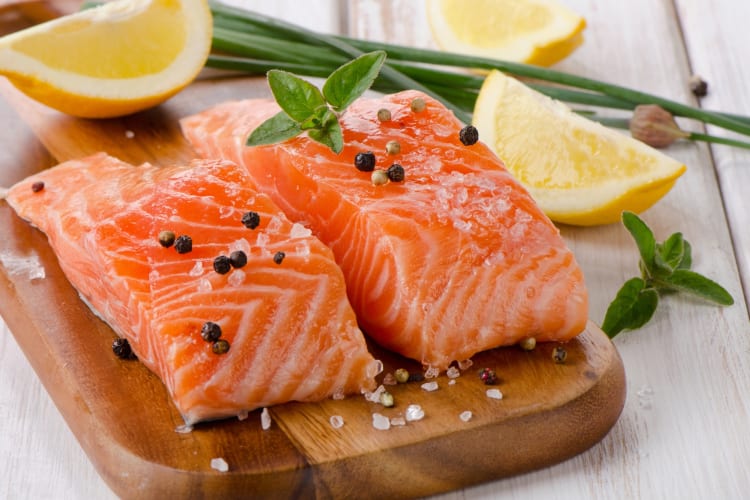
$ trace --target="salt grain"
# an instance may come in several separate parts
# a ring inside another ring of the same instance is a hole
[[[650,386],[644,385],[637,391],[637,395],[639,406],[644,409],[652,409],[652,404],[654,391]]]
[[[244,282],[246,276],[244,271],[235,269],[229,276],[227,279],[227,282],[230,286],[237,287],[241,286]]]
[[[459,370],[454,366],[450,366],[446,372],[446,376],[451,379],[453,379],[457,378],[461,375]]]
[[[371,402],[378,403],[380,402],[381,394],[385,392],[385,387],[381,384],[375,391],[369,392],[364,392],[364,396],[366,400]]]
[[[390,422],[391,426],[404,426],[406,425],[406,421],[404,417],[391,417]]]
[[[458,361],[458,365],[459,369],[463,371],[468,369],[469,368],[473,365],[473,361],[470,359],[465,359],[467,360]]]
[[[135,132],[131,130],[126,130],[125,133],[125,137],[129,139],[131,139],[135,137]]]
[[[298,223],[294,223],[290,231],[290,238],[296,238],[309,237],[312,233],[310,229]]]
[[[263,408],[262,412],[261,413],[261,426],[263,430],[267,430],[270,428],[271,424],[271,418],[270,413],[269,413],[267,408]]]
[[[375,429],[382,430],[388,430],[391,424],[388,418],[378,413],[372,413],[372,424]]]
[[[213,288],[210,281],[205,278],[203,278],[199,280],[198,285],[198,291],[201,292],[210,292]]]
[[[200,276],[203,272],[203,265],[201,261],[196,261],[195,265],[193,267],[188,273],[189,276],[193,277]]]
[[[384,376],[383,380],[383,384],[386,385],[395,385],[398,383],[393,373],[389,372]]]
[[[341,428],[344,424],[344,422],[343,418],[339,415],[334,415],[329,418],[329,421],[332,428],[337,429]]]
[[[249,414],[250,413],[246,410],[240,410],[237,416],[238,420],[242,421],[248,418]]]
[[[426,379],[430,379],[438,377],[440,373],[439,369],[434,367],[430,367],[425,371],[424,375]]]
[[[407,407],[405,414],[406,421],[417,421],[423,419],[425,415],[423,410],[420,405],[416,404],[412,404]]]
[[[473,416],[472,412],[467,410],[467,411],[462,412],[459,416],[459,417],[463,422],[467,422],[471,420]]]
[[[191,425],[184,424],[175,428],[175,432],[182,434],[187,434],[193,431],[193,426]]]
[[[488,389],[486,392],[487,397],[494,399],[500,400],[503,399],[503,395],[501,391],[498,389],[494,388],[492,389]]]
[[[450,381],[449,379],[448,385],[452,385],[451,386],[456,384],[456,380],[455,379],[451,379]]]
[[[210,464],[212,469],[214,469],[220,472],[227,472],[229,469],[227,462],[222,458],[212,458]]]
[[[431,381],[433,382],[428,382],[421,385],[422,389],[428,392],[432,392],[437,390],[438,388],[438,383],[435,381]]]

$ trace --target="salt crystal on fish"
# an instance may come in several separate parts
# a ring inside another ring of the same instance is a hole
[[[267,430],[270,428],[271,424],[271,417],[269,412],[267,408],[263,408],[262,412],[261,413],[261,426],[263,430]]]
[[[454,366],[450,366],[446,372],[446,376],[450,379],[454,379],[460,377],[460,373],[459,369]]]
[[[459,369],[463,371],[469,368],[473,365],[473,361],[470,359],[465,359],[467,360],[458,361],[458,365]]]
[[[291,238],[297,238],[304,237],[306,238],[312,235],[312,231],[308,228],[298,223],[294,223],[291,229],[289,234]]]
[[[329,418],[329,422],[332,428],[337,429],[341,428],[344,424],[344,422],[343,418],[339,415],[334,415]]]
[[[189,276],[193,277],[200,276],[203,272],[203,265],[201,261],[196,261],[195,265],[191,269],[188,273]]]
[[[417,421],[422,419],[425,415],[423,410],[420,405],[416,404],[412,404],[407,407],[405,414],[406,421]]]
[[[439,368],[434,367],[430,367],[425,371],[424,375],[426,379],[430,379],[439,377],[440,372]]]
[[[372,413],[372,424],[375,429],[382,430],[387,430],[390,428],[391,424],[389,419],[379,413]]]
[[[504,397],[503,396],[502,392],[498,389],[488,389],[486,392],[487,397],[494,399],[500,400]]]
[[[203,278],[199,280],[198,285],[198,291],[201,292],[210,292],[213,288],[210,281],[205,278]]]
[[[220,472],[227,472],[229,469],[227,462],[222,458],[212,458],[210,464],[212,469],[214,469]]]
[[[365,392],[364,395],[365,399],[368,401],[377,403],[380,402],[381,394],[385,392],[385,388],[382,384],[375,389],[377,390],[370,392]]]
[[[246,275],[244,271],[236,269],[229,275],[227,279],[227,283],[232,286],[239,287],[244,283]]]

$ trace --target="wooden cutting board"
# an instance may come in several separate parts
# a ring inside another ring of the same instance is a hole
[[[564,365],[552,361],[553,344],[540,345],[530,353],[514,347],[492,350],[475,356],[473,365],[451,384],[445,374],[436,379],[439,390],[427,393],[418,381],[389,387],[397,405],[388,409],[359,397],[313,404],[287,404],[270,409],[272,424],[268,431],[261,428],[259,411],[252,412],[245,420],[232,419],[198,425],[189,433],[175,432],[182,422],[160,380],[137,361],[120,361],[111,352],[112,331],[87,309],[62,273],[44,235],[18,218],[5,202],[0,202],[0,313],[88,456],[113,491],[124,498],[283,497],[295,498],[414,497],[443,492],[548,466],[579,454],[601,440],[617,420],[625,401],[625,378],[622,362],[612,343],[592,322],[578,338],[564,345],[568,357]],[[11,125],[0,132],[0,185],[7,186],[54,163],[104,150],[133,164],[148,161],[157,164],[188,160],[194,156],[180,133],[178,119],[225,100],[267,95],[263,79],[214,77],[200,79],[172,100],[153,110],[120,119],[92,121],[67,117],[27,99],[4,81],[0,81],[0,118]],[[383,432],[372,427],[372,413],[401,417],[409,404],[421,404],[425,418]],[[372,346],[375,355],[384,361],[386,374],[401,366],[420,373],[418,364]],[[488,398],[477,371],[486,367],[497,371],[502,400]],[[8,265],[12,257],[44,267],[44,279],[31,279],[20,267]],[[212,458],[224,458],[230,470],[222,473],[211,468]],[[335,414],[343,417],[345,425],[335,430],[328,421]],[[473,414],[466,423],[458,417],[464,410]]]

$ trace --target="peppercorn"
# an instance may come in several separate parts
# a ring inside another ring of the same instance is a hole
[[[239,268],[244,267],[247,263],[247,256],[244,251],[240,250],[236,250],[230,254],[229,259],[231,266],[235,268]]]
[[[382,122],[390,121],[392,117],[391,113],[388,109],[384,108],[382,108],[378,110],[377,115],[378,120]]]
[[[689,86],[692,93],[697,97],[703,97],[707,95],[708,85],[701,77],[697,75],[693,75],[689,81]]]
[[[527,337],[522,340],[519,344],[522,349],[526,351],[530,351],[535,349],[536,345],[536,339],[533,337]]]
[[[477,143],[479,139],[478,130],[473,125],[468,125],[460,130],[459,138],[463,145],[469,146],[473,145]]]
[[[373,185],[377,186],[386,184],[388,181],[388,175],[386,171],[381,169],[378,169],[372,172],[371,181]]]
[[[410,106],[411,110],[416,113],[422,112],[425,108],[426,106],[426,102],[421,98],[416,98],[411,101]]]
[[[285,257],[285,252],[281,251],[279,251],[274,254],[273,259],[274,263],[278,265],[280,265],[284,259]]]
[[[43,181],[35,181],[31,186],[31,188],[32,192],[36,193],[41,191],[44,189],[45,185]]]
[[[399,164],[395,163],[389,167],[387,171],[387,175],[389,180],[395,182],[399,182],[403,181],[405,176],[405,172],[404,168]]]
[[[118,358],[123,359],[135,359],[136,357],[132,350],[128,340],[124,338],[118,338],[113,341],[112,345],[112,349],[114,353]]]
[[[179,253],[182,254],[192,251],[192,240],[190,236],[185,235],[181,235],[177,237],[174,243],[175,250]]]
[[[394,398],[392,394],[386,391],[385,391],[380,394],[380,403],[385,407],[393,407],[394,405]]]
[[[220,274],[224,274],[228,273],[231,269],[231,262],[229,257],[221,255],[214,259],[213,263],[213,267],[216,272]]]
[[[250,211],[245,213],[242,217],[241,221],[247,228],[251,229],[255,229],[260,223],[260,217],[258,213],[253,211]]]
[[[370,151],[360,152],[355,155],[354,164],[357,169],[364,172],[369,172],[374,170],[376,161],[375,155]]]
[[[202,326],[201,331],[201,336],[205,341],[210,342],[215,342],[220,338],[222,334],[221,327],[216,323],[209,321]]]
[[[228,352],[230,347],[229,342],[224,339],[219,339],[212,344],[212,350],[214,354],[224,354]]]
[[[483,368],[479,373],[479,378],[487,385],[493,385],[497,384],[497,376],[494,370],[487,368]]]
[[[560,346],[556,346],[552,352],[552,356],[555,363],[562,364],[566,362],[567,356],[567,352],[564,348]]]
[[[401,383],[405,383],[408,382],[409,378],[409,371],[403,368],[399,368],[394,372],[394,376],[397,382]]]
[[[393,141],[389,141],[386,145],[386,150],[387,154],[392,155],[396,155],[400,153],[401,151],[401,147],[399,142],[394,140]]]
[[[174,244],[175,240],[175,232],[164,230],[159,232],[158,239],[159,242],[163,247],[168,248]]]

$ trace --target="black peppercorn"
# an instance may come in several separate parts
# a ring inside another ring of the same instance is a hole
[[[707,82],[703,80],[699,75],[695,75],[690,78],[689,83],[690,89],[693,94],[697,97],[705,97],[708,92],[708,86]]]
[[[231,262],[229,257],[221,255],[214,259],[213,263],[213,267],[216,272],[220,274],[224,274],[228,273],[231,269]]]
[[[113,341],[112,345],[112,349],[114,353],[118,358],[123,359],[135,359],[136,357],[132,350],[128,340],[124,338],[118,338]]]
[[[375,155],[370,151],[356,153],[354,160],[354,164],[357,169],[361,171],[366,172],[373,171],[375,167],[376,161]]]
[[[201,329],[201,336],[205,341],[210,342],[216,342],[221,337],[222,333],[220,326],[218,324],[209,321],[204,324]]]
[[[238,250],[230,253],[229,259],[231,266],[235,268],[239,268],[244,267],[247,263],[247,255],[242,250]]]
[[[31,186],[31,188],[32,192],[36,193],[41,191],[44,189],[45,185],[43,181],[35,181]]]
[[[224,354],[228,352],[230,347],[229,342],[223,339],[219,339],[212,344],[212,349],[213,353],[218,354]]]
[[[258,213],[253,211],[250,211],[245,213],[242,217],[242,222],[247,228],[251,229],[255,229],[260,223],[260,217]]]
[[[459,139],[463,144],[468,146],[473,145],[477,143],[479,139],[478,131],[475,127],[471,125],[467,125],[466,127],[462,128],[459,134]]]
[[[190,236],[185,235],[181,235],[177,237],[174,243],[175,250],[179,253],[182,254],[192,251],[192,240]]]
[[[562,347],[558,346],[553,349],[552,354],[553,359],[555,363],[562,364],[566,362],[567,356],[567,351]]]
[[[387,175],[390,181],[395,182],[399,182],[403,181],[405,176],[405,172],[404,168],[399,164],[395,163],[389,167],[387,171]]]
[[[164,230],[159,232],[158,239],[159,242],[163,247],[168,248],[174,244],[175,240],[175,232]]]
[[[279,251],[274,254],[273,259],[274,263],[279,264],[281,264],[285,257],[285,253],[283,251]]]

